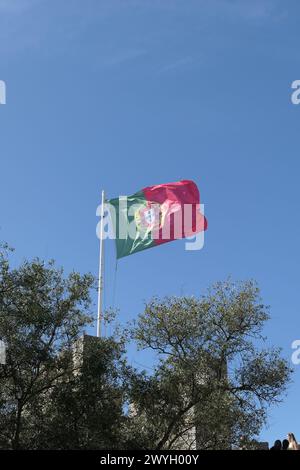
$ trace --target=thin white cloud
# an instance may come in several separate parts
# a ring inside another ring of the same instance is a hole
[[[238,18],[242,18],[250,20],[254,19],[267,19],[272,17],[276,10],[277,6],[277,0],[250,0],[252,1],[244,0],[210,0],[210,8],[215,8]]]
[[[0,12],[2,13],[13,14],[17,14],[21,13],[38,4],[43,2],[45,0],[0,0]]]
[[[191,11],[195,10],[209,12],[214,15],[219,15],[225,13],[235,15],[239,17],[250,18],[265,18],[270,17],[278,5],[278,0],[189,0],[189,4],[184,0],[103,0],[101,4],[91,2],[95,15],[106,13],[114,14],[117,10],[129,8],[158,8],[166,10],[180,10]],[[0,11],[8,13],[19,13],[45,2],[45,0],[0,0]],[[72,2],[69,7],[72,11]]]
[[[114,54],[107,58],[102,60],[102,65],[106,67],[112,67],[121,65],[135,60],[146,55],[147,55],[147,51],[143,49],[127,49],[129,50],[124,50]]]
[[[178,58],[169,55],[168,50],[172,49],[175,42],[184,46],[184,42],[177,41],[188,30],[190,21],[195,19],[202,30],[207,32],[211,21],[217,20],[229,22],[263,22],[280,17],[279,6],[283,7],[279,0],[188,0],[129,0],[84,0],[73,0],[65,3],[61,0],[0,0],[0,53],[13,55],[16,51],[41,50],[47,53],[54,50],[71,49],[76,42],[80,45],[80,37],[88,36],[91,30],[96,28],[109,38],[108,24],[119,24],[124,17],[122,41],[117,33],[108,40],[114,44],[109,48],[105,37],[101,45],[93,44],[103,65],[107,67],[128,63],[146,55],[152,57],[166,55],[161,68],[161,73],[190,66],[196,58],[185,56],[186,50],[178,51]],[[145,30],[140,30],[136,25],[140,14]],[[130,28],[130,19],[133,15],[133,29]],[[51,40],[52,48],[44,47]],[[156,16],[160,20],[156,24]]]
[[[130,7],[146,7],[148,8],[182,12],[192,12],[192,14],[202,13],[209,16],[229,16],[233,18],[250,20],[271,18],[275,15],[279,4],[279,0],[189,0],[187,3],[187,0],[121,0],[115,0],[115,4],[112,0],[112,4],[115,6]]]
[[[158,73],[162,73],[161,74],[178,70],[179,69],[185,68],[190,65],[191,65],[196,62],[195,58],[194,58],[190,56],[186,56],[178,59],[165,65],[160,69]]]

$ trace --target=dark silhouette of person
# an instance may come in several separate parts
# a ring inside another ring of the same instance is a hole
[[[273,446],[270,450],[273,451],[282,450],[282,445],[280,440],[276,440]]]
[[[286,439],[285,438],[282,442],[282,450],[288,450],[289,445],[289,441]]]

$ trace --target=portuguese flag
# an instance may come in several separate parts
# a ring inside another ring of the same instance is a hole
[[[179,182],[149,186],[131,196],[125,196],[107,201],[110,206],[110,212],[116,239],[117,257],[118,259],[145,249],[160,245],[174,240],[192,236],[207,229],[207,222],[205,218],[200,212],[200,195],[196,184],[188,179]]]

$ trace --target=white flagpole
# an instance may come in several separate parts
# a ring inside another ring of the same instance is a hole
[[[6,347],[4,341],[3,342],[0,338],[0,363],[1,365],[5,365],[6,363]]]
[[[104,284],[103,280],[104,262],[103,264],[104,258],[104,242],[103,244],[104,239],[103,235],[104,221],[104,212],[105,194],[103,190],[102,192],[101,212],[100,231],[100,241],[99,262],[99,266],[98,289],[98,301],[97,324],[97,337],[101,337],[101,332],[102,312],[103,290],[103,284]]]

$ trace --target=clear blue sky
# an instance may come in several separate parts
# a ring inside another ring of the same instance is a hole
[[[291,357],[291,341],[300,338],[299,256],[300,224],[299,177],[300,173],[299,142],[300,106],[291,105],[291,82],[300,78],[299,37],[300,2],[279,0],[102,0],[0,0],[0,79],[7,83],[7,105],[0,106],[1,170],[0,201],[0,239],[8,242],[16,248],[16,262],[26,257],[54,258],[67,269],[97,272],[98,244],[95,234],[97,220],[95,214],[102,187],[110,197],[133,193],[145,186],[184,179],[194,179],[199,186],[209,222],[204,251],[186,253],[183,242],[179,241],[119,260],[115,305],[120,308],[120,319],[126,321],[135,317],[143,308],[143,302],[155,294],[201,294],[211,282],[224,279],[229,275],[238,280],[256,278],[260,284],[264,301],[270,305],[272,318],[267,328],[270,343],[282,346],[286,357]],[[300,369],[299,365],[295,370],[294,381],[283,404],[271,410],[270,427],[262,432],[262,439],[283,438],[290,430],[300,437],[300,412],[299,403]],[[106,305],[111,304],[115,258],[113,245],[109,242],[106,255]],[[149,362],[148,355],[132,353],[131,360],[141,363]]]

